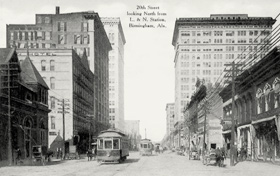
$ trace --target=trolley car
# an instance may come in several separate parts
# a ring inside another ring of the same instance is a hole
[[[140,154],[141,156],[146,155],[152,155],[153,145],[150,139],[142,139],[140,142]]]
[[[98,137],[97,138],[97,161],[103,163],[108,162],[115,163],[119,163],[125,160],[126,160],[127,156],[129,156],[128,140],[127,136],[123,133],[117,130],[113,129],[107,129],[109,130],[101,131]]]

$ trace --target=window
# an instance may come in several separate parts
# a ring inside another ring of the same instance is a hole
[[[81,44],[81,35],[74,35],[74,44]]]
[[[14,32],[11,32],[10,35],[10,40],[14,40]]]
[[[104,143],[105,147],[103,148],[108,149],[112,149],[112,140],[105,140]]]
[[[55,62],[56,61],[52,60],[50,62],[50,71],[54,71],[55,69]]]
[[[51,129],[55,129],[55,117],[53,116],[51,116]]]
[[[119,149],[119,139],[113,139],[113,149]]]
[[[45,32],[45,40],[51,40],[52,38],[52,33],[50,32]]]
[[[45,17],[45,23],[48,23],[46,24],[50,23],[50,17]]]
[[[83,44],[89,44],[90,39],[89,41],[89,35],[83,35]]]
[[[51,107],[49,108],[54,109],[55,107],[55,97],[50,97],[51,103]]]
[[[66,44],[67,40],[66,42],[67,36],[65,35],[58,35],[58,44]]]
[[[52,77],[50,79],[50,87],[51,89],[55,89],[55,79],[56,78]]]
[[[40,24],[42,23],[42,17],[41,16],[37,16],[37,23]]]
[[[67,26],[66,22],[58,22],[58,31],[67,31]]]
[[[87,32],[88,30],[88,23],[86,22],[82,22],[82,31]]]
[[[41,62],[41,69],[42,71],[46,71],[46,62],[47,61],[43,60]]]
[[[103,149],[103,139],[99,139],[98,142],[98,149]]]

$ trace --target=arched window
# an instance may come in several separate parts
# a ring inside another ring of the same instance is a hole
[[[271,93],[270,95],[271,91],[271,87],[270,84],[266,83],[265,87],[264,88],[264,97],[265,107],[264,111],[269,111],[270,109],[270,105]]]
[[[53,109],[55,108],[55,97],[50,97],[51,105],[50,103],[50,108]]]
[[[55,89],[55,79],[56,78],[52,77],[50,79],[50,87],[51,89]]]
[[[261,89],[259,88],[257,91],[256,95],[257,99],[257,114],[263,113],[262,112],[262,107],[261,109],[262,103],[262,97],[263,93]]]
[[[31,157],[31,141],[32,137],[31,134],[31,130],[32,124],[30,119],[26,119],[24,123],[24,139],[25,157],[27,158]]]
[[[41,62],[41,69],[42,71],[46,71],[46,62],[47,61],[43,60]]]
[[[276,77],[273,83],[274,98],[274,108],[279,108],[280,104],[280,79],[277,77]]]
[[[55,62],[56,61],[52,60],[50,62],[50,71],[55,71]]]

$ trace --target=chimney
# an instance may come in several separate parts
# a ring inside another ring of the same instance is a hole
[[[58,6],[56,6],[56,14],[60,14],[60,7]]]

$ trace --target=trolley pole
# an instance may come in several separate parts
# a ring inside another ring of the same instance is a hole
[[[226,76],[224,77],[229,77],[231,78],[232,88],[232,110],[231,123],[232,121],[231,129],[231,133],[230,150],[230,166],[234,166],[234,159],[238,156],[234,156],[237,154],[237,146],[235,146],[235,112],[235,83],[236,83],[235,79],[237,75],[238,72],[242,70],[238,70],[238,68],[236,67],[243,65],[241,64],[235,64],[234,60],[231,64],[225,64],[225,66],[230,66],[232,67],[231,71],[231,76]],[[227,71],[229,71],[228,69]]]

